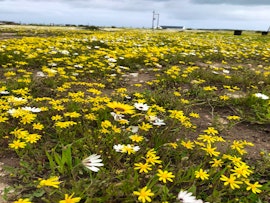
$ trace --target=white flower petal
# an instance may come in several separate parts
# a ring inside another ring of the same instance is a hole
[[[139,127],[137,126],[130,126],[131,132],[133,133],[137,133],[139,129]]]
[[[37,113],[42,111],[40,110],[42,109],[34,107],[30,107],[26,106],[27,107],[22,107],[23,110],[30,111],[33,113]]]
[[[102,163],[93,163],[90,165],[95,166],[104,166],[104,164]]]
[[[1,91],[0,94],[5,95],[9,94],[9,92],[7,91]]]
[[[92,162],[90,163],[98,163],[103,161],[100,159],[94,159],[90,161]]]
[[[96,172],[99,171],[99,168],[97,167],[104,166],[103,162],[102,164],[101,161],[102,163],[101,155],[93,154],[91,155],[82,161],[82,164],[87,168],[92,171]]]
[[[94,166],[89,167],[87,168],[91,170],[91,171],[98,172],[99,170],[100,169]]]
[[[178,195],[178,200],[179,200],[183,203],[198,203],[195,201],[197,201],[195,197],[191,195],[193,194],[192,193],[185,191],[180,191]]]
[[[150,107],[146,104],[140,103],[135,103],[134,105],[136,109],[143,111],[147,111],[149,108]]]
[[[113,148],[116,152],[121,152],[121,151],[123,147],[123,145],[121,144],[117,144],[119,145],[114,145]]]
[[[164,125],[166,125],[163,120],[162,120],[158,118],[153,122],[153,125],[159,126]]]
[[[134,145],[133,150],[136,151],[140,150],[140,147],[139,146],[135,146]]]
[[[261,93],[255,93],[254,95],[258,98],[260,98],[264,100],[268,100],[270,98],[266,95]]]

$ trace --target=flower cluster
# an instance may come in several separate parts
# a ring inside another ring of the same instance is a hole
[[[184,32],[178,33],[166,31],[155,32],[135,29],[92,31],[79,26],[75,29],[66,27],[34,27],[30,29],[21,27],[0,27],[0,31],[4,33],[12,32],[22,36],[33,36],[15,39],[0,40],[0,132],[5,154],[14,151],[20,160],[18,169],[12,170],[11,178],[16,178],[21,184],[16,187],[14,194],[22,194],[15,200],[10,196],[11,201],[26,203],[43,201],[64,203],[73,202],[170,202],[179,201],[183,203],[224,202],[255,202],[268,201],[269,190],[264,178],[269,176],[269,158],[258,153],[261,149],[246,135],[238,129],[251,128],[252,123],[265,124],[270,122],[269,83],[270,70],[269,65],[270,50],[266,38],[260,39],[250,34],[239,38],[230,37],[227,33],[198,32]]]

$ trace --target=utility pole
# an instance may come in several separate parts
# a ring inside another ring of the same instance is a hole
[[[152,28],[154,31],[154,27],[155,15],[155,11],[153,11],[152,24]]]
[[[159,14],[158,13],[156,14],[154,9],[152,19],[152,27],[153,31],[155,27],[154,28],[155,24],[155,20],[156,20],[155,16],[157,16],[157,22],[156,27],[160,26],[159,25]]]
[[[157,14],[157,24],[156,28],[158,29],[159,25],[159,14]]]

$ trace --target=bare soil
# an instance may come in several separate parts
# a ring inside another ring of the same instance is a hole
[[[11,39],[18,38],[22,38],[19,36],[17,36],[17,33],[0,33],[0,40]]]
[[[209,109],[201,109],[193,112],[197,112],[200,116],[199,123],[196,124],[198,128],[203,130],[210,126],[214,123],[218,125],[221,130],[219,135],[223,137],[227,142],[232,144],[233,140],[240,140],[250,142],[255,146],[246,148],[247,151],[246,158],[255,161],[261,157],[260,152],[264,151],[262,150],[270,151],[270,125],[265,125],[253,124],[245,122],[236,123],[233,127],[229,127],[225,119],[229,114],[223,111],[225,110],[219,111],[215,111],[213,112]],[[218,119],[215,118],[218,117]]]

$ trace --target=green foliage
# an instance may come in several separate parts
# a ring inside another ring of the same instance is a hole
[[[52,152],[45,151],[46,155],[49,161],[51,171],[52,170],[54,174],[56,169],[60,174],[66,174],[71,172],[73,163],[72,162],[71,145],[67,145],[67,146],[62,147],[62,152],[60,156],[56,151],[55,152],[57,146],[50,151]]]

